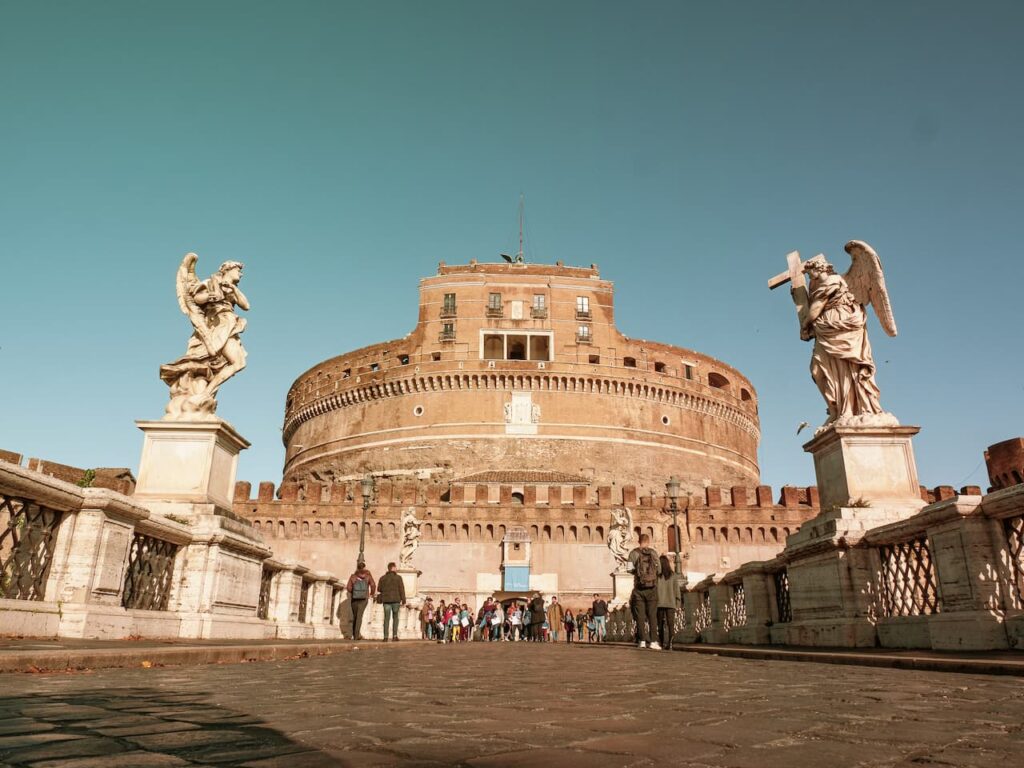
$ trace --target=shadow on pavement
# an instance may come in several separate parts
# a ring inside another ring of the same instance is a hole
[[[33,764],[59,765],[65,762],[75,768],[113,768],[133,766],[225,765],[267,768],[333,768],[351,764],[292,740],[265,725],[255,717],[205,702],[199,694],[136,689],[98,690],[15,697],[0,697],[0,764],[18,766]]]

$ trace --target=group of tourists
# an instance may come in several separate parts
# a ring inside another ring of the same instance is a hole
[[[505,605],[489,597],[475,614],[460,597],[448,603],[442,600],[435,606],[432,599],[428,597],[420,611],[422,637],[439,643],[460,642],[475,640],[489,642],[503,641],[558,642],[561,636],[568,642],[601,642],[605,641],[608,607],[606,601],[596,594],[589,610],[565,608],[554,595],[548,605],[538,592],[528,599],[509,601]]]
[[[589,610],[565,608],[554,595],[548,605],[539,592],[528,599],[514,600],[503,604],[489,597],[475,614],[460,597],[447,604],[443,599],[435,606],[431,598],[426,599],[420,611],[421,637],[441,643],[467,642],[474,640],[491,642],[502,641],[558,642],[562,636],[568,642],[605,642],[608,605],[597,593]],[[679,580],[667,555],[659,555],[651,545],[650,535],[642,534],[638,546],[628,554],[628,566],[635,576],[629,604],[636,627],[636,643],[639,648],[671,650],[676,614],[680,599]],[[407,603],[404,583],[394,562],[388,564],[388,570],[377,583],[363,562],[359,562],[346,587],[351,601],[354,639],[358,640],[367,600],[374,599],[384,607],[383,640],[398,640],[399,608]]]

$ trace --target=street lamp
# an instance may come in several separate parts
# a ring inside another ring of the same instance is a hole
[[[677,477],[673,475],[666,484],[666,491],[670,504],[670,512],[672,516],[673,523],[673,527],[675,534],[675,568],[676,574],[680,574],[681,570],[681,557],[680,552],[682,540],[677,518],[678,512],[677,500],[679,496],[680,484]]]
[[[374,489],[374,479],[370,474],[366,474],[361,481],[361,488],[363,500],[362,515],[362,522],[360,530],[359,550],[357,564],[365,562],[364,557],[365,532],[367,524],[367,514]]]

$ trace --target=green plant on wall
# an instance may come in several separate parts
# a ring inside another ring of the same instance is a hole
[[[91,469],[87,469],[84,473],[82,477],[76,484],[80,487],[87,488],[92,487],[95,480],[96,474],[95,470]]]

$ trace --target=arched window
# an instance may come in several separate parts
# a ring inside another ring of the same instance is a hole
[[[322,537],[322,525],[320,521],[316,521],[314,524],[314,528],[313,530],[314,536],[318,537]]]
[[[678,528],[674,525],[669,525],[667,529],[667,547],[669,552],[677,552],[681,551]]]
[[[589,526],[583,526],[582,531],[582,542],[587,544],[591,543],[591,530]]]
[[[595,526],[595,537],[597,542],[604,542],[604,530],[603,526]]]
[[[555,540],[561,542],[565,540],[565,530],[563,525],[557,525],[555,531]]]
[[[286,537],[285,527],[285,523],[279,520],[277,530],[277,537],[282,538]]]
[[[252,523],[253,527],[256,532],[260,532],[262,526],[261,521],[257,520]]]
[[[569,526],[569,542],[578,542],[578,534],[576,526]]]
[[[727,542],[729,541],[728,534],[728,528],[724,526],[720,530],[722,541]]]
[[[632,357],[623,357],[623,366],[625,367],[636,368],[637,366],[636,359]]]
[[[389,522],[388,527],[387,534],[389,539],[393,540],[397,538],[397,525],[393,522]]]
[[[539,529],[537,525],[533,525],[531,528],[531,536],[534,541],[538,540],[539,536]]]
[[[494,528],[492,524],[487,524],[486,531],[487,539],[492,540],[494,539]]]
[[[729,380],[724,376],[716,372],[710,372],[708,375],[708,383],[711,387],[724,389],[729,387]]]
[[[452,540],[457,540],[457,527],[455,523],[450,523],[448,531],[448,538]]]
[[[704,543],[704,530],[702,526],[698,526],[696,530],[697,543]]]
[[[335,526],[333,522],[329,521],[326,524],[326,530],[328,538],[334,538],[336,534]]]
[[[543,535],[544,539],[550,541],[552,536],[551,526],[546,524],[543,528]]]
[[[427,539],[433,539],[433,527],[431,523],[424,523],[423,528],[423,537]]]
[[[656,361],[654,365],[655,372],[660,373],[666,373],[666,366],[664,362]]]
[[[511,499],[513,504],[520,505],[524,504],[524,494],[520,492],[513,492],[511,495]]]
[[[480,540],[482,537],[482,526],[479,524],[475,524],[473,530],[473,536],[474,540]]]
[[[504,539],[506,532],[506,526],[500,524],[497,531],[499,539]]]
[[[745,388],[741,388],[740,392],[740,396],[742,401],[750,401],[752,398],[751,393]]]
[[[470,529],[468,523],[463,523],[461,531],[461,536],[463,540],[469,540],[470,536]]]
[[[289,534],[294,537],[298,535],[298,525],[296,521],[293,520],[289,522]]]
[[[374,526],[374,537],[378,540],[382,540],[384,537],[384,530],[382,522],[377,522]]]
[[[770,533],[772,541],[776,543],[778,542],[778,532],[776,527],[770,528]]]

